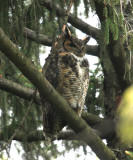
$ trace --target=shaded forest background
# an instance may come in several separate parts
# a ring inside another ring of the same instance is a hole
[[[115,133],[115,112],[119,104],[121,96],[126,88],[132,84],[133,75],[132,66],[132,56],[133,42],[132,27],[133,23],[132,16],[132,1],[112,0],[73,0],[73,7],[70,14],[68,15],[68,24],[73,35],[77,37],[75,29],[78,29],[85,34],[90,36],[97,41],[97,45],[86,45],[86,54],[98,57],[99,61],[96,65],[96,69],[92,71],[90,69],[90,83],[86,100],[84,112],[82,117],[91,127],[95,129],[100,137],[106,139],[109,147],[113,149],[115,155],[118,159],[125,160],[130,158],[125,152],[126,149],[132,151],[132,147],[122,145]],[[58,151],[57,145],[53,142],[51,146],[46,146],[44,138],[42,134],[42,114],[38,92],[35,92],[37,88],[28,77],[27,77],[11,62],[9,57],[5,53],[4,45],[0,44],[0,94],[0,150],[1,152],[4,148],[9,155],[12,140],[19,141],[24,151],[23,158],[27,160],[43,158],[44,159],[51,160],[51,157],[55,158],[72,149],[76,149],[82,146],[85,154],[87,154],[87,144],[82,141],[82,138],[78,140],[70,137],[67,133],[63,132],[59,134],[58,140],[62,140],[62,145],[65,145],[65,150],[61,152]],[[58,34],[60,34],[62,25],[64,23],[65,9],[69,5],[69,1],[61,0],[27,0],[23,1],[19,0],[14,1],[10,0],[0,0],[0,27],[17,48],[26,56],[34,67],[40,72],[42,67],[40,64],[40,54],[45,54],[46,50],[41,50],[43,46],[51,46]],[[78,18],[78,15],[82,14],[89,18],[89,12],[97,14],[100,27],[96,28]],[[94,146],[94,151],[101,159],[105,159],[105,157],[96,151],[97,147]],[[110,153],[104,153],[112,159],[114,155]],[[80,3],[84,4],[83,12],[81,13]],[[103,119],[99,117],[99,115],[103,117]],[[2,151],[0,155],[2,156]]]

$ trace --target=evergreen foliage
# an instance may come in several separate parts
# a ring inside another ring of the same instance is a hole
[[[38,36],[40,33],[52,37],[53,40],[60,33],[62,24],[64,23],[64,15],[58,16],[57,18],[55,6],[58,5],[62,10],[67,7],[70,1],[62,0],[53,0],[52,5],[54,9],[50,11],[42,5],[42,0],[14,0],[16,1],[8,0],[0,0],[0,26],[17,47],[24,53],[37,68],[40,71],[41,67],[39,58],[41,45],[34,42],[23,36],[24,27],[34,30],[36,33],[36,40],[38,40]],[[130,28],[130,25],[125,25],[126,21],[121,10],[120,1],[118,0],[97,0],[97,4],[102,2],[103,9],[100,13],[99,19],[101,26],[101,33],[98,41],[100,49],[100,56],[101,61],[97,65],[96,69],[94,71],[90,71],[90,84],[86,101],[86,106],[85,111],[93,113],[97,115],[101,114],[105,117],[104,107],[106,98],[105,95],[105,88],[103,89],[105,81],[105,76],[104,72],[102,68],[106,66],[106,70],[110,70],[109,69],[108,59],[101,54],[107,52],[109,53],[107,47],[111,44],[117,43],[119,45],[112,48],[114,54],[117,58],[121,54],[119,51],[121,45],[125,45],[127,55],[126,56],[127,63],[132,60],[129,58],[133,51],[133,33]],[[10,93],[0,90],[0,129],[4,134],[3,140],[5,141],[0,142],[0,150],[5,145],[9,138],[8,133],[7,126],[11,126],[11,132],[14,133],[17,127],[20,131],[20,125],[22,120],[27,112],[28,114],[22,126],[21,127],[21,131],[27,134],[34,131],[42,129],[42,114],[40,105],[28,101],[20,98]],[[20,143],[24,151],[23,159],[30,160],[37,160],[40,156],[44,159],[50,160],[52,156],[54,158],[65,153],[65,151],[70,151],[72,148],[75,150],[81,146],[82,146],[85,154],[87,154],[86,145],[78,141],[66,142],[68,141],[62,141],[63,145],[65,146],[65,150],[59,152],[56,144],[54,143],[49,147],[45,145],[45,142],[37,142],[27,143],[27,137],[23,137],[23,142]],[[29,81],[16,67],[12,62],[5,57],[3,53],[0,52],[0,76],[18,83],[29,88],[36,89]],[[94,13],[96,9],[95,4],[95,0],[82,0],[73,0],[74,5],[72,13],[76,16],[74,17],[78,16],[78,8],[82,2],[84,5],[84,15],[88,17],[90,8]],[[128,76],[125,78],[132,80],[131,76],[133,74],[131,69],[132,63],[127,69]],[[116,87],[112,92],[113,101],[116,95]],[[11,146],[9,144],[6,149],[7,149],[7,154]],[[102,67],[101,67],[100,63],[105,63],[106,60],[106,64],[102,64]],[[126,3],[123,2],[125,7],[127,7]],[[28,111],[29,106],[32,110]],[[121,37],[122,41],[118,41]],[[112,73],[115,71],[113,69]],[[129,69],[131,71],[128,73]],[[114,78],[112,75],[112,79]],[[116,86],[119,84],[115,84]],[[1,157],[4,155],[0,155]]]

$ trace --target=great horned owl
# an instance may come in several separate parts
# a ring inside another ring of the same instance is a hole
[[[42,73],[58,92],[66,100],[70,107],[72,107],[79,116],[81,115],[84,106],[86,94],[88,89],[89,83],[89,66],[88,61],[85,57],[85,45],[88,41],[90,38],[88,37],[83,40],[81,40],[75,37],[71,36],[71,34],[68,28],[66,26],[65,33],[59,36],[56,41],[53,45],[51,49],[51,52],[47,59],[45,64],[43,67]],[[43,122],[44,130],[46,137],[50,137],[53,138],[65,125],[65,123],[60,116],[47,101],[46,102],[44,98],[42,98],[43,112]]]

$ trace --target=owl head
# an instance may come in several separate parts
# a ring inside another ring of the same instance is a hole
[[[67,26],[65,29],[64,37],[65,37],[63,44],[63,48],[64,46],[65,51],[70,52],[74,54],[79,57],[83,57],[85,53],[85,46],[88,41],[89,41],[90,37],[86,37],[82,40],[75,37],[71,35],[71,33],[69,29],[68,28]]]
[[[86,37],[82,40],[83,39],[79,39],[71,35],[71,33],[68,27],[65,27],[65,28],[62,35],[59,36],[56,41],[53,48],[55,52],[55,49],[57,53],[62,52],[70,52],[74,54],[79,57],[83,57],[85,54],[85,46],[88,41],[89,41],[90,37]]]

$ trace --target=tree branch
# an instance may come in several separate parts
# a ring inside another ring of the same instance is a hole
[[[22,98],[30,101],[33,100],[33,102],[38,103],[36,104],[40,104],[40,97],[38,91],[37,93],[34,97],[35,90],[25,87],[21,85],[10,80],[8,80],[4,78],[0,78],[0,89],[4,90],[5,91],[13,94]]]
[[[32,99],[34,103],[40,104],[40,97],[38,93],[34,96],[35,90],[27,88],[28,87],[23,87],[23,86],[11,81],[4,78],[0,78],[0,89],[1,89],[8,92],[13,94],[22,98],[31,101]],[[115,126],[112,120],[107,120],[99,117],[90,113],[84,112],[82,113],[82,117],[87,123],[89,125],[96,130],[97,130],[98,135],[103,138],[104,138],[113,133],[114,133],[115,129]],[[60,132],[63,134],[59,134],[59,137],[59,139],[65,139],[66,137],[72,140],[71,136],[70,138],[69,135],[70,134]],[[19,137],[21,137],[20,134],[16,136]],[[29,138],[27,139],[30,139],[30,135],[29,134]],[[73,137],[75,136],[72,133]],[[34,142],[34,138],[32,138]],[[14,139],[16,140],[19,138]],[[64,137],[62,138],[60,138],[60,137]],[[110,125],[109,123],[110,121]],[[29,141],[31,140],[27,140]],[[64,136],[65,135],[67,136]]]
[[[94,128],[94,132],[99,135],[102,139],[105,139],[113,133],[114,133],[115,123],[112,119],[108,120],[104,119],[102,123],[98,124],[99,125],[92,127]],[[45,140],[45,138],[43,134],[43,131],[41,130],[37,130],[39,131],[33,131],[29,133],[28,134],[22,131],[17,132],[13,139],[13,140],[20,141],[22,142],[24,138],[22,137],[26,137],[26,141],[28,142],[32,142]],[[65,130],[67,131],[62,131],[58,134],[58,138],[56,139],[61,140],[82,140],[82,136],[81,133],[76,133],[72,130]],[[12,125],[11,125],[7,127],[6,128],[6,129],[8,133],[8,138],[9,138],[14,134],[14,130],[12,130]],[[0,132],[0,141],[3,141],[4,139],[4,135],[5,133],[1,131]],[[106,129],[104,126],[108,127]],[[114,127],[112,130],[112,126]],[[103,126],[104,128],[103,130]]]
[[[40,97],[38,93],[34,96],[35,90],[27,88],[28,87],[23,87],[23,86],[11,81],[4,78],[0,78],[0,89],[11,93],[22,98],[31,101],[33,98],[33,102],[40,104]],[[87,113],[83,112],[82,115],[82,117],[88,124],[89,125],[97,131],[96,133],[102,138],[106,138],[109,135],[115,132],[115,126],[113,121],[111,120],[107,120],[99,117],[90,113]],[[59,134],[58,139],[61,140],[61,139],[63,140],[67,139],[68,140],[76,140],[76,133],[72,131],[67,131],[63,132],[63,131]],[[28,142],[35,141],[44,140],[44,138],[42,134],[41,136],[41,131],[39,132],[35,132],[28,134],[28,138],[27,140]],[[24,133],[20,133],[20,131],[14,138],[14,140],[22,141],[22,137]],[[2,135],[0,135],[0,140],[2,140]],[[10,133],[9,138],[11,135]]]
[[[35,90],[25,87],[21,85],[10,80],[8,80],[4,78],[0,78],[0,89],[4,90],[5,91],[13,94],[20,97],[21,98],[31,101],[32,99],[34,103],[40,104],[40,97],[38,91],[36,95],[34,95],[35,91]],[[101,122],[103,122],[103,118],[101,118],[97,116],[90,113],[84,113],[86,112],[82,113],[82,115],[81,115],[84,120],[91,126],[95,125]]]
[[[93,126],[102,122],[103,122],[104,119],[99,117],[99,116],[86,112],[82,112],[82,115],[81,115],[84,120],[91,126]]]
[[[25,37],[31,40],[36,42],[37,43],[42,44],[48,46],[52,46],[53,40],[52,42],[52,37],[44,36],[46,35],[39,34],[32,30],[25,27],[23,29],[23,33],[24,37]]]
[[[31,40],[36,42],[37,43],[42,44],[48,46],[52,46],[53,40],[52,42],[52,38],[41,34],[38,34],[34,31],[30,29],[24,27],[23,32],[24,37],[25,37]],[[86,54],[94,56],[99,56],[98,54],[99,52],[98,45],[86,45]]]
[[[86,23],[74,15],[70,13],[68,17],[68,22],[78,29],[85,33],[89,35],[96,40],[100,39],[99,38],[99,35],[101,31],[98,29],[94,27],[93,27],[90,25]],[[53,1],[49,0],[43,0],[42,2],[42,6],[43,4],[47,9],[51,11],[51,10],[55,9],[57,16],[62,16],[66,14],[66,10],[61,9],[60,7],[56,5],[57,6],[52,6],[51,3]]]
[[[95,56],[99,57],[99,50],[100,52],[99,47],[98,45],[86,45],[85,48],[86,54],[89,55]]]
[[[35,67],[22,53],[11,41],[4,33],[0,28],[0,50],[17,66],[23,74],[26,77],[34,84],[39,91],[45,98],[54,108],[55,110],[59,112],[59,113],[69,126],[77,133],[82,133],[82,140],[88,144],[101,160],[109,159],[108,160],[116,159],[114,154],[102,141],[97,135],[88,125],[84,120],[77,115],[74,111],[67,103],[65,99],[60,96],[57,92],[47,80],[46,78],[41,75]]]
[[[36,95],[34,95],[35,91],[35,90],[28,88],[16,83],[11,81],[12,80],[8,80],[4,78],[0,78],[0,89],[1,89],[8,92],[13,94],[22,98],[30,101],[33,100],[33,102],[38,103],[36,104],[40,104],[40,97],[38,91]],[[106,136],[111,134],[114,133],[115,129],[115,125],[113,124],[113,120],[112,122],[111,120],[109,125],[105,125],[108,124],[107,121],[109,122],[109,120],[104,119],[97,116],[93,114],[85,112],[83,112],[81,116],[82,116],[82,117],[87,123],[89,125],[93,128],[99,133],[100,137],[105,138]],[[20,136],[21,135],[17,136],[20,137]],[[69,136],[68,134],[67,137]],[[70,136],[69,139],[70,141]],[[60,135],[59,136],[60,138]]]

